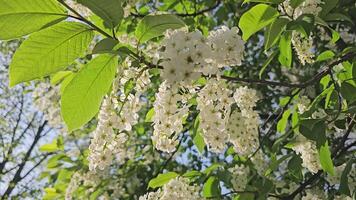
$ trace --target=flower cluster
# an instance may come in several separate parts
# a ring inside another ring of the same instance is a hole
[[[173,200],[171,199],[180,200],[187,200],[185,199],[194,200],[199,200],[204,199],[200,196],[199,192],[200,188],[198,186],[194,185],[189,185],[189,179],[179,177],[176,178],[171,180],[160,189],[155,192],[151,192],[140,197],[139,200]]]
[[[241,155],[248,155],[253,153],[257,149],[259,144],[258,135],[258,116],[256,112],[252,112],[248,115],[244,115],[238,111],[234,111],[231,115],[229,120],[227,129],[229,133],[230,137],[230,141],[234,146],[235,151]]]
[[[119,117],[116,111],[114,101],[115,99],[111,97],[107,97],[103,102],[103,103],[98,116],[99,121],[96,129],[93,134],[93,138],[89,147],[90,152],[88,157],[90,170],[94,171],[98,169],[103,170],[107,168],[112,162],[114,154],[120,159],[125,156],[125,143],[128,139],[126,134],[124,133],[117,134],[117,130],[123,130],[130,131],[131,128],[130,123],[121,122]]]
[[[241,65],[241,62],[243,58],[244,50],[244,42],[238,34],[239,30],[236,26],[230,29],[226,26],[222,26],[221,28],[211,32],[208,37],[208,41],[212,47],[212,56],[214,63],[218,65],[218,67],[231,66],[237,65],[237,66]]]
[[[118,163],[121,164],[124,162],[124,158],[128,157],[133,154],[128,153],[129,149],[125,146],[129,138],[127,133],[132,130],[132,126],[138,122],[139,116],[137,113],[141,108],[142,104],[140,101],[140,97],[145,88],[150,82],[148,74],[146,71],[140,71],[134,68],[130,68],[123,71],[123,73],[114,81],[111,94],[104,99],[98,117],[99,121],[96,129],[93,133],[93,138],[89,147],[90,152],[88,157],[90,170],[104,170],[111,164],[115,156]],[[134,94],[129,92],[125,93],[125,85],[132,79],[137,80],[136,84],[134,88],[136,93]],[[121,115],[125,112],[125,116]]]
[[[230,142],[234,145],[235,151],[242,155],[248,155],[254,152],[258,147],[259,142],[258,137],[258,130],[259,120],[258,113],[252,109],[255,107],[258,98],[255,90],[244,87],[240,87],[236,89],[233,97],[240,111],[235,111],[232,113],[228,122],[228,127],[227,129],[230,136]]]
[[[309,98],[306,96],[301,96],[301,98],[300,96],[296,102],[296,104],[298,111],[299,114],[303,114],[306,110],[307,111],[309,106],[311,102]]]
[[[239,166],[240,165],[236,165],[233,167],[228,169],[228,170],[232,175],[231,183],[233,186],[234,190],[239,191],[243,191],[245,188],[248,182],[249,176],[249,168],[243,165]]]
[[[155,145],[156,149],[169,153],[174,151],[178,142],[178,137],[183,128],[182,122],[182,118],[187,115],[188,111],[188,107],[185,106],[179,107],[178,103],[182,101],[182,95],[178,94],[175,90],[165,83],[162,83],[156,96],[156,100],[154,104],[154,109],[155,113],[153,117],[154,126],[154,130],[152,138],[153,142]]]
[[[295,50],[302,65],[305,65],[306,63],[310,63],[309,64],[314,62],[313,57],[314,59],[313,46],[313,39],[311,35],[307,38],[303,37],[301,33],[299,32],[293,31],[292,36],[292,42],[294,49]]]
[[[294,9],[293,8],[291,5],[291,0],[286,0],[280,5],[280,9],[281,11],[294,19],[296,19],[300,16],[304,14],[311,14],[317,16],[322,9],[321,7],[320,7],[323,2],[320,0],[306,0],[302,2],[299,6]]]
[[[230,29],[224,26],[219,29],[211,32],[207,38],[203,36],[201,32],[197,31],[193,32],[189,32],[185,30],[166,31],[166,36],[162,43],[164,47],[164,51],[160,53],[160,57],[163,61],[162,62],[163,69],[161,74],[163,79],[172,85],[181,82],[190,84],[192,80],[196,80],[202,74],[208,75],[209,74],[215,74],[219,68],[230,65],[240,65],[243,57],[244,47],[244,43],[238,33],[238,28],[236,27]]]
[[[73,193],[74,195],[76,190],[77,191],[79,187],[83,185],[84,186],[92,188],[85,191],[89,193],[95,192],[92,190],[100,183],[100,179],[102,178],[104,174],[99,173],[94,173],[90,171],[86,172],[81,171],[77,171],[71,176],[71,180],[66,189],[65,196],[65,200],[72,200],[73,198]]]
[[[209,150],[219,153],[225,149],[225,143],[229,140],[229,136],[226,132],[226,123],[230,114],[231,106],[233,102],[233,98],[231,96],[231,91],[226,87],[226,83],[223,80],[209,79],[206,84],[201,90],[198,94],[197,101],[198,105],[197,108],[200,112],[200,127],[202,130],[202,135],[204,138],[205,142],[208,146]]]
[[[308,140],[303,136],[298,135],[297,141],[293,147],[292,147],[295,152],[300,155],[303,161],[302,166],[306,168],[313,173],[317,173],[320,168],[321,170],[321,166],[320,164],[317,150],[315,142]]]
[[[59,90],[60,90],[59,86],[52,86],[48,83],[42,82],[37,85],[32,94],[34,101],[35,106],[44,114],[45,118],[48,122],[49,125],[55,128],[60,128],[60,129],[64,127],[63,121],[61,117],[60,110],[60,104],[59,106],[60,98],[60,94]]]

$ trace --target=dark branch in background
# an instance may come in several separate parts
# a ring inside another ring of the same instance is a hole
[[[334,150],[332,153],[332,159],[334,159],[334,160],[339,157],[350,148],[354,146],[356,142],[353,143],[345,147],[344,146],[347,139],[352,130],[355,125],[356,124],[354,120],[352,119],[342,139],[339,144]],[[323,173],[322,169],[321,171],[320,169],[319,171],[304,182],[300,184],[300,186],[293,192],[289,195],[280,199],[285,200],[289,200],[294,199],[294,197],[298,195],[301,192],[308,186],[314,183]],[[340,153],[337,152],[341,151],[340,152]]]
[[[6,165],[10,158],[9,158],[12,153],[17,130],[19,126],[20,122],[22,118],[23,111],[24,105],[24,97],[25,96],[21,95],[20,102],[19,101],[20,105],[19,112],[16,120],[15,125],[12,131],[12,134],[10,143],[9,148],[6,154],[5,155],[4,159],[0,164],[0,175],[3,174],[3,171]]]
[[[18,166],[18,168],[15,174],[9,184],[1,199],[5,199],[9,197],[17,184],[18,183],[25,177],[20,176],[22,175],[21,174],[27,162],[28,162],[32,152],[34,148],[37,144],[39,141],[41,137],[41,133],[43,132],[45,127],[47,123],[47,121],[44,121],[41,126],[38,127],[36,134],[33,141],[31,145],[27,151],[22,161]]]
[[[212,6],[205,9],[198,11],[193,12],[195,13],[172,13],[174,14],[181,17],[195,17],[206,13],[212,11],[218,7],[219,7],[222,2],[222,0],[216,0],[216,3]],[[137,17],[141,18],[147,16],[142,14],[136,13],[131,13],[131,16]]]

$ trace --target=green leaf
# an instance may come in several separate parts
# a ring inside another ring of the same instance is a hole
[[[91,28],[81,23],[73,22],[62,22],[49,28],[33,34],[26,40],[22,44],[16,52],[10,66],[10,86],[13,86],[19,83],[43,77],[59,71],[65,68],[77,58],[83,55],[87,49],[94,35]]]
[[[300,127],[299,129],[302,135],[309,139],[317,142],[317,146],[320,146],[325,144],[326,140],[325,131],[326,133],[326,127],[325,122],[321,119],[306,119],[301,121]]]
[[[66,87],[76,75],[76,73],[72,73],[70,74],[64,78],[62,82],[61,81],[60,90],[61,95],[63,95],[63,93]]]
[[[41,29],[50,24],[52,25],[58,22],[67,18],[65,11],[55,0],[32,0],[29,2],[22,0],[0,0],[0,40],[4,40],[13,39],[32,33]]]
[[[189,171],[185,173],[182,175],[183,177],[192,178],[199,176],[203,175],[202,174],[201,172],[194,170],[190,171]]]
[[[193,141],[199,152],[202,154],[206,145],[200,131],[197,131],[193,139]]]
[[[54,152],[58,150],[57,145],[52,143],[51,144],[47,144],[40,146],[39,150],[43,152]]]
[[[63,118],[68,127],[69,131],[72,131],[79,128],[90,120],[96,115],[100,107],[101,102],[103,98],[107,93],[114,79],[118,62],[118,57],[110,54],[102,54],[91,61],[81,69],[65,88],[61,100],[61,109]]]
[[[210,176],[208,180],[204,183],[203,188],[203,196],[207,198],[208,197],[215,197],[220,196],[221,190],[219,183],[219,181],[216,177],[212,176]]]
[[[51,77],[51,81],[49,82],[53,85],[56,85],[60,83],[62,81],[67,77],[72,74],[74,73],[71,71],[60,71],[58,72]]]
[[[288,123],[288,120],[291,114],[291,112],[289,109],[287,110],[283,113],[282,118],[278,121],[277,126],[277,131],[280,133],[284,133]]]
[[[350,195],[349,181],[348,180],[349,174],[352,169],[353,166],[351,166],[355,163],[355,159],[352,159],[348,161],[345,167],[343,172],[342,172],[340,180],[340,184],[339,191],[341,194]]]
[[[355,101],[356,101],[356,87],[351,84],[347,82],[343,82],[341,85],[341,91],[342,97],[346,99],[349,103],[351,103]]]
[[[277,42],[280,37],[281,33],[284,31],[286,26],[289,21],[288,19],[284,18],[278,18],[269,25],[266,31],[265,44],[265,51],[272,47]]]
[[[155,188],[160,187],[166,184],[167,183],[172,179],[173,179],[180,175],[174,172],[166,172],[168,173],[161,174],[160,173],[157,177],[150,180],[148,186],[152,188]]]
[[[288,167],[289,171],[288,172],[291,176],[297,180],[297,181],[302,180],[303,176],[302,171],[302,162],[303,162],[299,155],[294,155],[290,161],[288,163]]]
[[[285,32],[281,37],[279,45],[280,53],[278,59],[279,61],[282,65],[290,68],[292,63],[292,55],[291,38],[291,32],[287,31],[289,32]]]
[[[334,175],[334,168],[333,164],[329,147],[327,140],[323,145],[322,144],[318,150],[320,163],[323,170],[327,172],[331,175]]]
[[[306,0],[290,0],[290,4],[292,8],[297,8],[300,4],[304,2]]]
[[[123,19],[124,13],[122,6],[123,0],[77,0],[78,2],[79,3],[89,8],[91,11],[104,20],[104,26],[111,29],[116,27],[121,21]]]
[[[39,150],[43,152],[53,152],[61,150],[65,149],[64,148],[63,143],[63,139],[64,138],[60,137],[56,139],[51,142],[52,143],[41,145],[43,146],[40,146]]]
[[[335,22],[336,20],[336,22],[341,21],[346,21],[352,24],[354,24],[353,20],[348,16],[342,13],[330,13],[325,17],[323,18],[327,21]]]
[[[199,129],[200,119],[199,121],[199,116],[197,116],[194,123],[193,130],[193,141],[199,152],[200,153],[202,154],[206,145]]]
[[[319,16],[323,17],[330,13],[331,10],[336,7],[339,1],[340,0],[323,0],[323,4],[321,4],[322,9],[320,13],[319,12]]]
[[[168,14],[164,14],[160,15],[155,15],[151,16],[151,15],[146,16],[141,20],[137,26],[135,33],[135,35],[139,42],[145,42],[156,37],[163,35],[166,30],[169,29],[177,29],[185,26],[185,23],[174,15]]]
[[[105,38],[97,43],[94,48],[92,52],[92,54],[97,54],[108,53],[112,53],[114,48],[118,43],[119,45],[119,41],[111,38]]]
[[[323,61],[333,58],[335,56],[335,52],[334,54],[331,50],[327,50],[323,52],[318,56],[316,61]]]
[[[145,118],[145,122],[153,122],[152,119],[155,113],[154,108],[151,108],[147,113]]]
[[[269,175],[279,167],[281,163],[282,163],[294,154],[287,154],[289,155],[285,155],[281,157],[281,158],[277,160],[276,158],[272,157],[273,158],[270,163],[268,168],[265,173],[265,176],[268,176]]]
[[[276,17],[280,16],[279,15],[278,11],[274,8],[268,5],[264,4],[259,4],[253,7],[242,15],[239,22],[239,26],[241,29],[243,33],[242,37],[245,41],[249,39],[249,37],[266,26],[274,21]]]

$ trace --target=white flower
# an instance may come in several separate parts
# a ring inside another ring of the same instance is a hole
[[[296,153],[300,155],[303,161],[302,166],[306,168],[313,173],[317,173],[321,168],[321,165],[320,165],[318,153],[315,142],[308,140],[303,136],[299,135],[295,144],[292,148]]]
[[[238,34],[239,30],[236,26],[231,29],[225,26],[223,26],[217,30],[209,33],[208,39],[211,44],[213,48],[213,59],[216,64],[220,67],[235,65],[241,65],[243,57],[244,47],[244,42]]]
[[[178,105],[182,98],[182,96],[178,94],[165,82],[160,85],[159,91],[156,95],[156,100],[154,104],[154,109],[155,113],[153,117],[154,126],[154,130],[152,138],[153,142],[155,145],[156,149],[166,152],[173,152],[178,142],[177,140],[179,135],[183,128],[182,122],[182,118],[188,114],[188,108],[184,104],[181,108]]]
[[[313,39],[311,35],[307,38],[302,36],[301,32],[293,31],[292,36],[292,42],[294,49],[295,50],[302,65],[304,65],[307,63],[311,64],[312,63],[314,62],[313,57],[314,59],[313,44]]]
[[[297,100],[296,104],[297,103],[298,112],[301,114],[302,114],[306,111],[308,110],[309,105],[311,102],[307,96],[302,96]]]
[[[251,89],[246,86],[242,87],[237,88],[234,94],[234,99],[237,105],[238,105],[242,112],[244,112],[244,110],[249,110],[253,109],[256,105],[256,103],[258,100],[257,94],[256,90]]]
[[[231,182],[233,186],[234,190],[238,191],[242,191],[244,190],[249,179],[249,168],[243,165],[239,166],[240,165],[235,165],[233,168],[229,168],[228,171],[232,173],[232,177]]]
[[[258,115],[255,111],[251,110],[249,112],[250,114],[244,116],[241,112],[235,111],[231,114],[227,127],[227,130],[230,136],[230,141],[234,146],[235,151],[240,154],[246,156],[251,154],[257,149],[259,145],[258,134],[258,126],[259,122]]]
[[[238,28],[234,26],[231,30],[225,26],[224,26],[219,29],[211,32],[208,38],[205,38],[200,31],[189,32],[185,29],[175,30],[169,30],[165,33],[165,37],[162,43],[164,50],[159,54],[159,58],[163,60],[161,64],[163,68],[160,76],[169,84],[178,84],[182,83],[189,85],[195,80],[197,80],[203,73],[204,75],[215,74],[221,67],[232,65],[240,65],[243,58],[244,47],[244,43],[238,33]]]
[[[155,192],[151,192],[143,196],[139,197],[139,200],[192,200],[200,200],[204,199],[200,196],[200,190],[198,186],[194,185],[189,185],[189,179],[178,177],[176,178],[171,180],[160,189]]]

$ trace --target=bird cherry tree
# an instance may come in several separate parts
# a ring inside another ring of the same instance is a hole
[[[354,0],[116,0],[79,0],[75,1],[53,0],[0,0],[0,40],[8,40],[26,37],[14,55],[9,70],[10,86],[32,81],[37,87],[37,96],[44,99],[40,106],[53,126],[60,126],[64,136],[64,148],[57,148],[56,142],[47,145],[51,152],[55,151],[41,177],[47,180],[44,199],[138,199],[142,200],[197,199],[351,199],[355,192],[356,181],[355,158],[355,105],[356,99],[355,34],[356,8]]]

